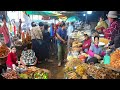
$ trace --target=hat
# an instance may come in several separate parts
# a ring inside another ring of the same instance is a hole
[[[41,22],[39,22],[39,26],[43,26],[45,25]]]
[[[108,12],[107,17],[114,18],[118,18],[118,14],[117,11],[109,11],[109,14]]]

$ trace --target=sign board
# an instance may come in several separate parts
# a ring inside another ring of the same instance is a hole
[[[44,16],[43,15],[42,20],[50,20],[50,17],[48,16]]]

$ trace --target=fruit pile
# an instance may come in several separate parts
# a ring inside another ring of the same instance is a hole
[[[67,72],[66,75],[67,79],[80,79],[76,76],[78,75],[73,71],[69,71],[71,72]]]
[[[81,65],[78,65],[76,69],[76,73],[82,77],[84,74],[85,76],[86,71],[85,67]]]
[[[120,69],[120,50],[119,49],[115,49],[117,50],[115,51],[110,55],[111,57],[110,62],[110,66],[114,68],[115,69]]]
[[[2,74],[3,77],[7,79],[19,79],[19,77],[17,73],[15,72],[17,71],[11,70],[13,71],[9,71],[7,72]]]
[[[109,69],[101,67],[98,68],[98,67],[91,65],[89,65],[87,69],[87,73],[88,75],[93,77],[95,79],[116,79],[120,78],[120,74],[111,70],[112,69]]]
[[[73,68],[73,67],[78,65],[82,63],[81,62],[79,59],[75,59],[68,61],[65,65],[66,68],[70,67],[68,68]]]
[[[19,75],[21,79],[49,79],[50,77],[50,71],[49,70],[41,69],[33,66],[31,67],[30,67],[27,69],[28,70],[20,74]]]
[[[6,57],[10,51],[6,45],[4,44],[3,43],[1,47],[0,45],[0,57]]]
[[[100,38],[99,41],[105,43],[106,46],[109,42],[109,40],[104,38]]]

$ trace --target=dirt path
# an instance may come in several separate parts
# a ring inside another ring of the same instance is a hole
[[[64,65],[63,65],[60,67],[57,66],[57,60],[55,59],[51,59],[55,62],[49,63],[51,62],[44,62],[41,64],[36,66],[38,67],[47,69],[51,71],[52,75],[52,79],[63,79],[64,77],[64,72],[63,71]]]

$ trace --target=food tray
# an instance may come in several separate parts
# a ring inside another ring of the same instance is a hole
[[[112,70],[120,73],[120,69],[116,69],[110,66],[106,65],[105,65],[102,67],[109,69],[111,69]]]

